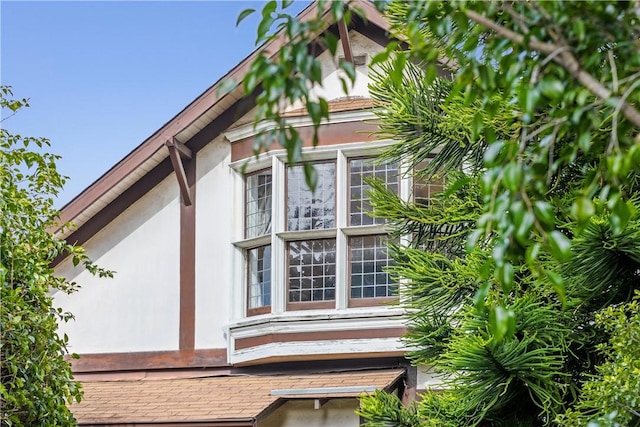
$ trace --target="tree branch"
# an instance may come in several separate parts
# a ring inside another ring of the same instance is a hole
[[[542,42],[534,37],[530,37],[525,45],[525,36],[506,28],[490,19],[471,10],[466,10],[465,13],[469,19],[493,31],[497,34],[517,44],[524,45],[533,50],[549,55],[560,49],[565,48],[552,43],[548,43]],[[571,52],[564,51],[552,59],[558,64],[568,71],[577,81],[599,98],[605,101],[612,97],[612,91],[602,84],[590,74],[582,69],[579,62]],[[635,126],[640,128],[640,112],[635,108],[623,100],[619,101],[619,111]]]

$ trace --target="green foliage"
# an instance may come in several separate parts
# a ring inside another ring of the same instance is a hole
[[[0,423],[4,426],[71,425],[76,421],[67,406],[73,400],[79,401],[82,395],[79,385],[73,381],[70,364],[63,358],[67,353],[67,337],[57,335],[58,321],[67,321],[71,315],[53,307],[50,293],[54,288],[68,293],[78,288],[76,284],[54,275],[50,263],[58,254],[71,254],[74,264],[83,264],[89,271],[100,276],[111,276],[111,272],[103,270],[91,263],[81,247],[69,245],[49,232],[56,227],[59,213],[53,206],[53,198],[63,186],[65,178],[57,172],[55,163],[58,157],[40,150],[50,145],[49,140],[10,134],[4,127],[0,132],[0,279],[2,283],[0,298],[0,317],[2,328],[0,332]],[[1,86],[1,106],[15,112],[28,105],[26,100],[12,100],[10,87]]]
[[[356,412],[361,416],[368,420],[367,425],[371,427],[409,427],[417,425],[420,421],[415,406],[405,407],[397,396],[392,394],[381,392],[375,392],[374,394],[362,396],[360,409]]]
[[[586,381],[582,388],[582,394],[576,406],[558,417],[560,425],[567,426],[586,425],[590,427],[640,426],[640,291],[636,291],[635,300],[618,306],[610,306],[598,313],[595,318],[596,322],[610,336],[609,341],[598,346],[598,351],[606,361],[597,367],[597,375]]]
[[[398,161],[414,169],[414,179],[444,177],[448,188],[426,206],[401,200],[371,180],[374,215],[391,219],[392,235],[412,237],[408,247],[392,246],[396,265],[390,270],[403,285],[400,299],[408,306],[410,358],[417,364],[434,366],[447,388],[444,392],[427,392],[416,409],[403,409],[397,399],[381,393],[364,398],[361,413],[371,425],[495,426],[559,424],[637,425],[639,386],[624,370],[638,364],[634,341],[639,331],[630,298],[640,286],[640,184],[640,60],[638,38],[640,22],[636,3],[607,1],[556,2],[397,1],[375,3],[391,23],[391,43],[372,59],[374,84],[369,89],[379,108],[380,136],[398,141],[383,154],[386,160]],[[286,125],[277,123],[282,145],[296,158]],[[313,83],[318,76],[308,72],[305,83]],[[256,120],[273,118],[260,110]],[[426,168],[423,161],[434,154]]]
[[[322,67],[317,55],[327,49],[335,59],[337,53],[339,37],[335,31],[328,31],[327,14],[336,22],[343,21],[348,25],[354,14],[362,14],[361,10],[346,8],[344,2],[320,0],[318,6],[316,15],[306,20],[299,20],[283,11],[289,6],[290,2],[283,1],[279,7],[277,2],[273,0],[266,3],[261,12],[261,18],[257,31],[256,45],[269,42],[280,35],[284,38],[283,44],[279,46],[277,52],[260,51],[242,82],[246,96],[254,95],[257,107],[256,124],[260,121],[272,122],[274,128],[262,132],[255,140],[253,150],[256,155],[269,149],[272,143],[276,142],[287,149],[288,162],[300,162],[303,142],[296,128],[288,123],[280,113],[281,106],[300,102],[304,105],[313,124],[314,130],[313,144],[317,145],[317,130],[322,122],[329,119],[329,110],[327,100],[311,94],[310,87],[322,87]],[[355,80],[355,68],[351,62],[336,60],[336,67],[342,71],[340,79],[345,95]],[[311,188],[315,188],[314,176],[316,172],[310,167],[305,167],[305,178]],[[247,8],[238,16],[238,23],[255,11]]]

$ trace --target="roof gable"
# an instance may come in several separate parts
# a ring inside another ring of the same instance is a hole
[[[186,145],[195,153],[232,125],[237,120],[253,108],[256,94],[248,97],[243,97],[243,88],[239,86],[227,93],[221,93],[220,89],[223,83],[229,79],[241,81],[260,52],[266,52],[268,56],[273,56],[286,41],[284,35],[280,34],[254,51],[225,75],[93,183],[61,209],[60,223],[71,222],[75,223],[76,230],[58,230],[71,242],[82,244],[161,180],[173,171],[165,143],[176,140]],[[364,13],[367,23],[356,20],[353,24],[380,44],[385,42],[388,25],[372,4],[365,0],[353,0],[349,6],[360,8]],[[316,16],[318,4],[314,2],[297,15],[300,20],[309,20]],[[330,27],[331,22],[327,20],[326,28]]]

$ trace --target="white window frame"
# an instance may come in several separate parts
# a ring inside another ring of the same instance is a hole
[[[247,286],[246,249],[270,243],[272,256],[271,273],[271,313],[249,316],[259,318],[264,316],[283,315],[299,316],[307,313],[335,311],[389,310],[388,306],[349,307],[349,265],[348,242],[350,237],[368,235],[387,234],[386,226],[382,224],[355,226],[349,226],[349,160],[353,158],[374,157],[394,141],[388,140],[370,142],[360,142],[303,149],[302,160],[311,162],[334,161],[336,166],[335,210],[336,208],[335,228],[318,230],[286,231],[286,179],[287,173],[286,152],[282,150],[275,150],[251,159],[233,162],[231,166],[236,176],[236,192],[245,193],[245,176],[257,171],[271,167],[272,175],[272,229],[270,234],[249,239],[244,239],[244,196],[240,198],[242,203],[236,203],[235,210],[242,219],[242,230],[235,231],[238,238],[234,243],[236,249],[234,259],[234,319],[247,319]],[[286,249],[289,240],[336,238],[336,282],[335,305],[330,309],[299,309],[287,311],[287,285],[286,281],[288,264]],[[412,182],[403,165],[399,165],[399,194],[403,200],[409,200],[412,189]]]

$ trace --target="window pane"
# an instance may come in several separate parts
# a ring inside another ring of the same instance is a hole
[[[288,243],[288,264],[289,277],[288,302],[296,302],[327,301],[335,299],[335,276],[336,270],[335,257],[336,243],[335,239],[324,239],[320,240],[297,241]]]
[[[320,163],[314,165],[318,178],[316,189],[313,193],[305,183],[303,166],[292,166],[288,168],[287,195],[287,229],[291,231],[334,228],[335,224],[335,163]]]
[[[247,176],[246,181],[245,234],[246,238],[250,238],[260,236],[271,232],[271,215],[272,193],[272,175],[270,169],[253,175]]]
[[[271,247],[268,245],[248,250],[248,309],[254,309],[271,305]]]
[[[390,265],[394,265],[394,261],[388,255],[388,251],[385,245],[388,236],[381,235],[376,236],[365,236],[353,237],[349,239],[349,246],[351,265],[351,279],[350,292],[351,298],[363,298],[386,297],[396,295],[397,285],[384,270]]]
[[[422,161],[416,168],[418,175],[414,175],[413,184],[413,192],[414,202],[418,204],[429,205],[433,197],[438,193],[442,192],[444,187],[444,182],[441,177],[433,176],[428,182],[424,177],[420,177],[420,171],[424,169],[427,161]]]
[[[354,226],[363,225],[380,224],[384,223],[384,218],[372,218],[365,213],[371,210],[370,200],[367,193],[371,187],[364,182],[364,177],[374,177],[384,182],[390,190],[397,194],[399,183],[399,176],[397,163],[388,163],[380,165],[375,164],[373,159],[354,159],[350,161],[350,203],[349,210],[350,214],[349,225]]]

